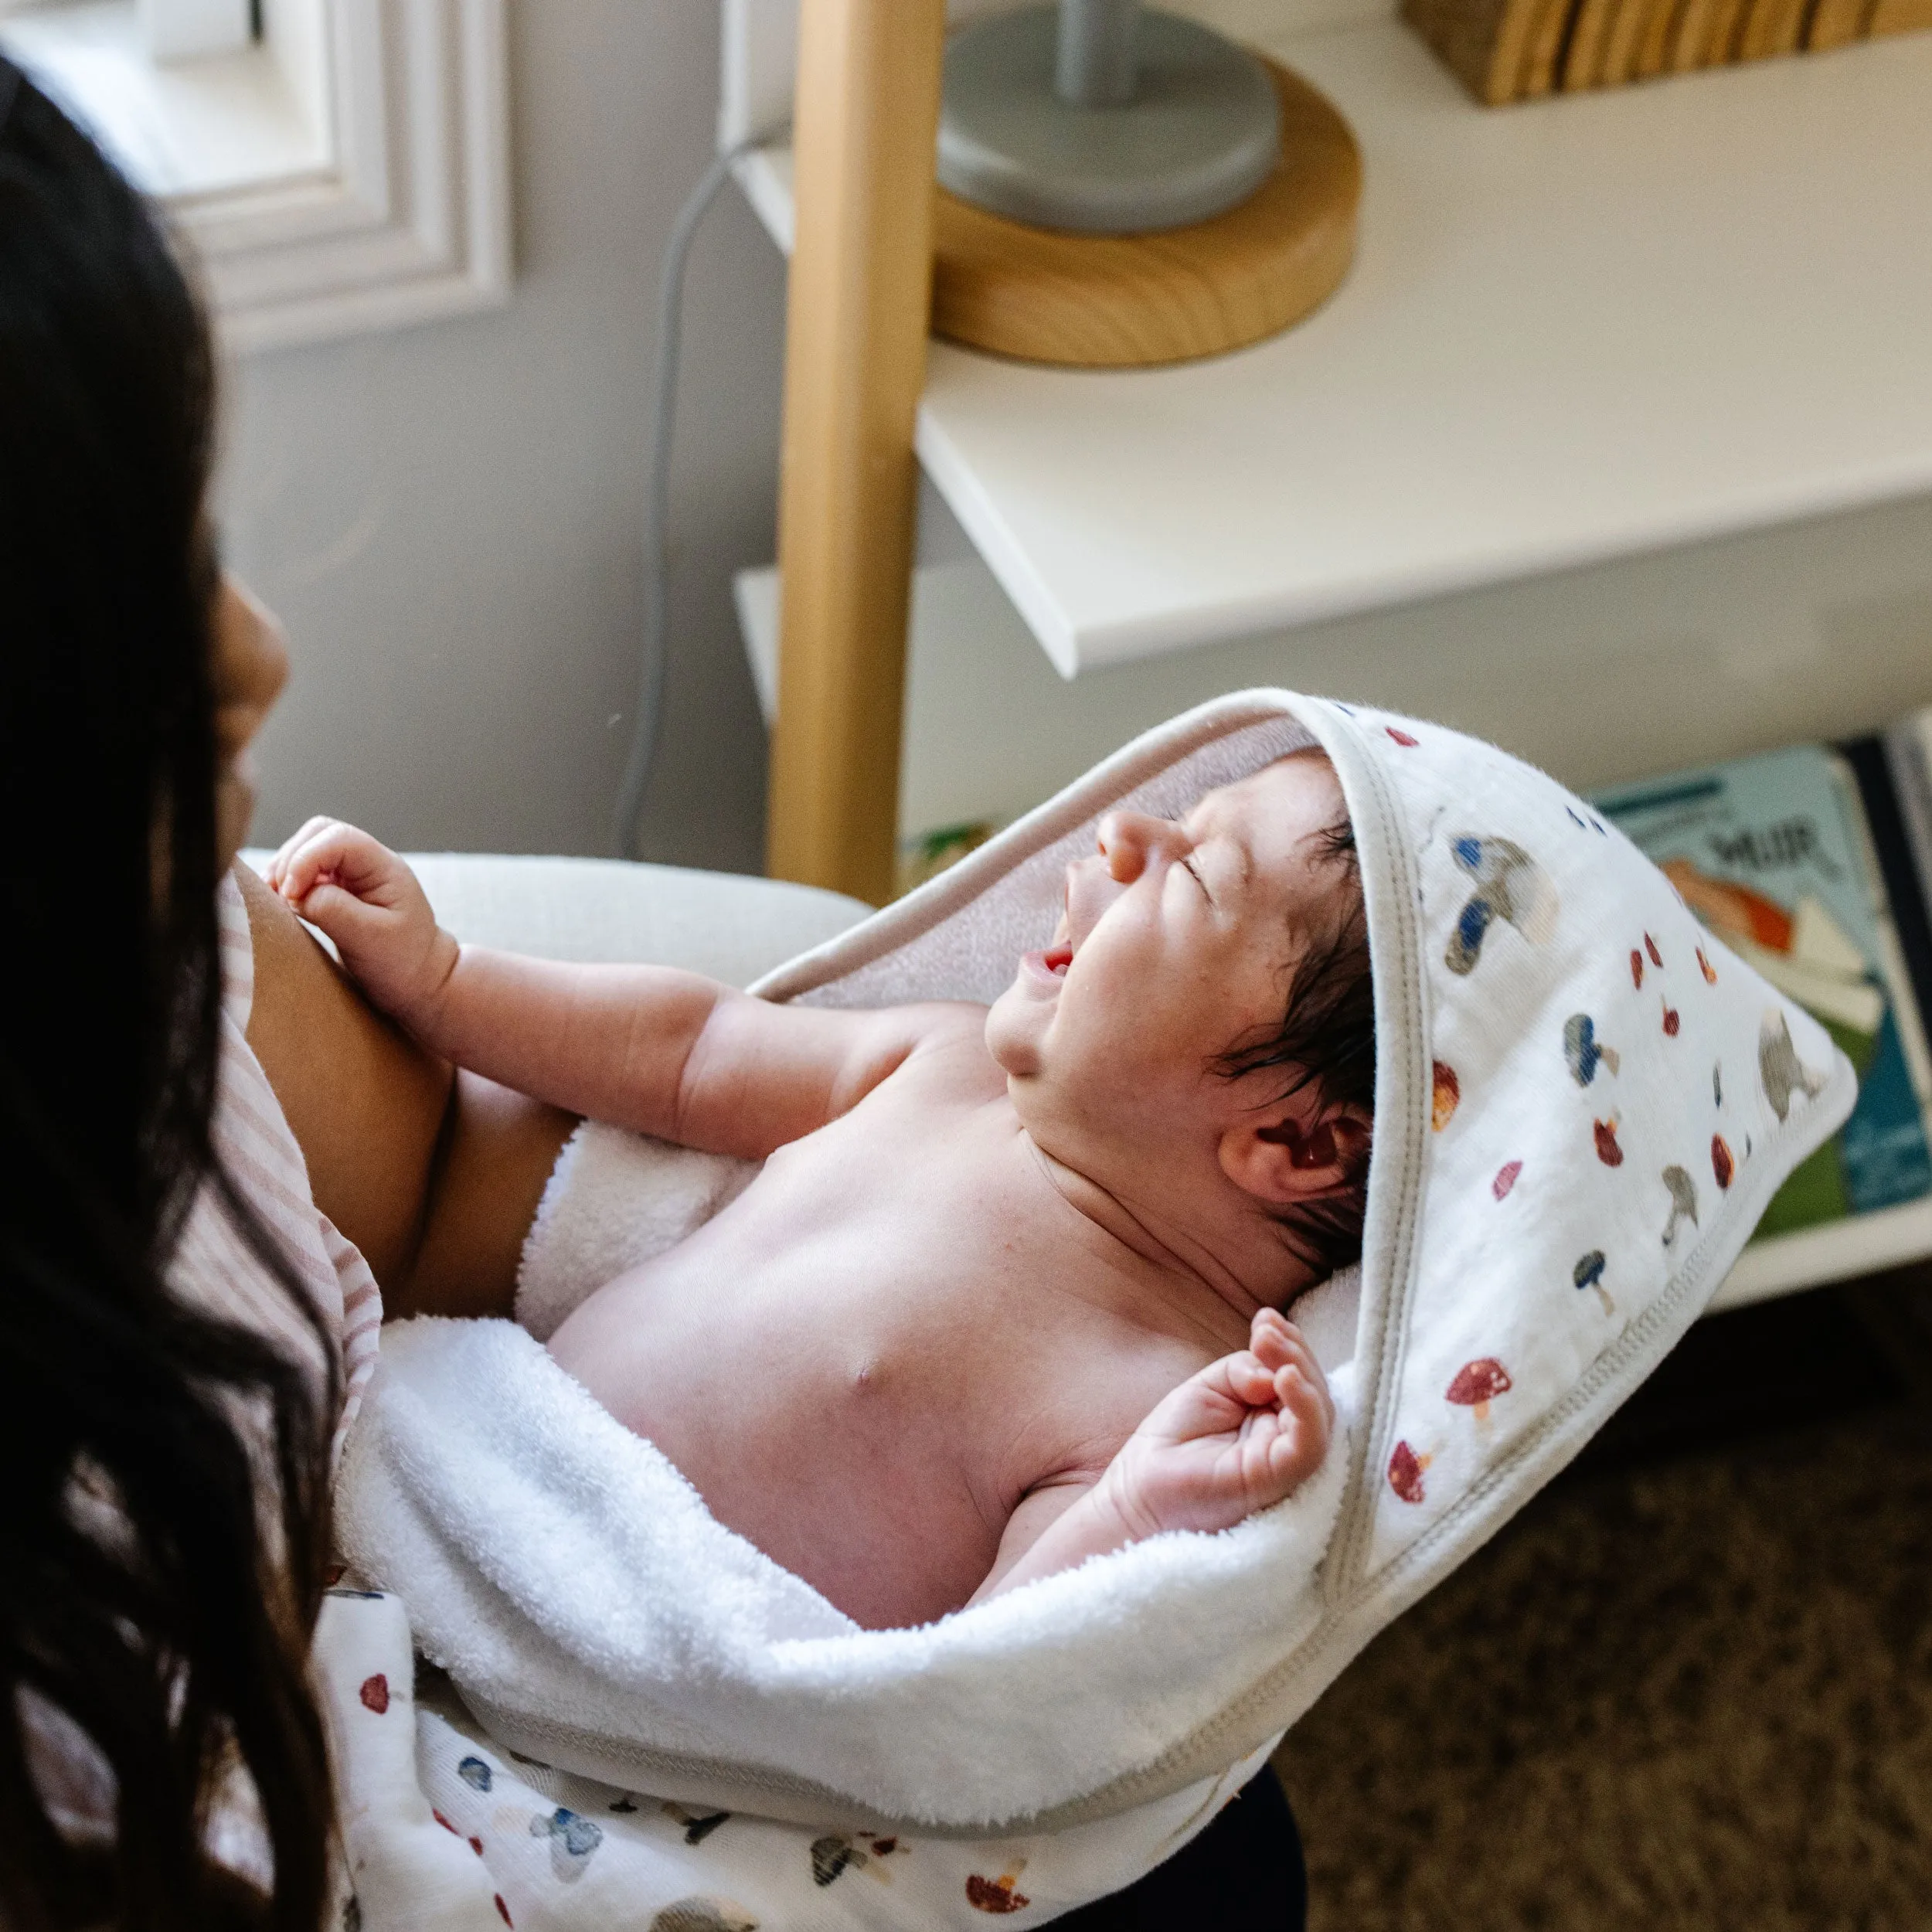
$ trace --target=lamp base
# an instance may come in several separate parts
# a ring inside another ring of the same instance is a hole
[[[1216,217],[1167,232],[1131,236],[1059,233],[1008,219],[942,191],[936,196],[932,328],[938,336],[1019,359],[1068,366],[1121,368],[1158,365],[1226,352],[1284,330],[1321,305],[1345,278],[1353,256],[1362,178],[1360,154],[1346,121],[1325,96],[1285,67],[1264,63],[1280,112],[1281,150],[1273,171],[1247,199]]]
[[[958,32],[947,47],[937,164],[939,184],[959,198],[1014,220],[1077,233],[1114,235],[1156,232],[1201,223],[1247,199],[1274,171],[1281,149],[1277,98],[1262,62],[1207,28],[1172,15],[1148,10],[1138,19],[1136,94],[1125,106],[1069,105],[1055,90],[1059,8],[1046,5],[995,17]]]

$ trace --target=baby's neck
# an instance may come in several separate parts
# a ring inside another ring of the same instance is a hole
[[[1233,1335],[1233,1347],[1242,1345],[1256,1313],[1265,1305],[1280,1308],[1306,1283],[1287,1278],[1295,1266],[1270,1240],[1259,1243],[1204,1232],[1162,1206],[1107,1185],[1041,1148],[1022,1127],[1019,1143],[1037,1173],[1081,1221],[1080,1238],[1139,1291],[1151,1292],[1217,1338]]]

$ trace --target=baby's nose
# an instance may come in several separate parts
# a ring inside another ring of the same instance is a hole
[[[1107,814],[1100,821],[1098,833],[1099,849],[1107,861],[1109,874],[1118,884],[1129,884],[1141,876],[1151,858],[1158,855],[1172,858],[1182,855],[1190,845],[1185,832],[1172,821],[1122,809]]]

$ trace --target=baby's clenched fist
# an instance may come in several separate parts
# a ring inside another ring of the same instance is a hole
[[[334,943],[346,968],[372,1002],[413,1029],[431,1015],[456,964],[459,948],[452,937],[440,929],[420,883],[405,862],[365,832],[339,821],[321,816],[311,819],[278,851],[267,869],[267,884]]]
[[[1209,1364],[1162,1400],[1120,1451],[1102,1480],[1113,1509],[1138,1537],[1176,1529],[1219,1531],[1286,1498],[1319,1467],[1328,1447],[1335,1413],[1325,1378],[1298,1329],[1277,1311],[1267,1308],[1253,1319],[1250,1348]]]

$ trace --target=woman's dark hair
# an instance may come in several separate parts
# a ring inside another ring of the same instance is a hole
[[[1266,1104],[1312,1087],[1324,1111],[1348,1107],[1372,1121],[1376,1071],[1376,1041],[1372,973],[1357,849],[1352,826],[1345,816],[1316,834],[1318,862],[1340,869],[1344,888],[1343,907],[1333,929],[1306,947],[1291,973],[1281,1025],[1236,1045],[1214,1063],[1214,1071],[1231,1080],[1278,1069],[1286,1077]],[[1338,1193],[1296,1204],[1277,1216],[1298,1257],[1325,1276],[1359,1257],[1372,1134],[1369,1132],[1338,1135],[1346,1186]]]
[[[334,1398],[250,1328],[213,1317],[170,1291],[168,1267],[191,1205],[209,1190],[276,1281],[298,1296],[291,1273],[223,1175],[210,1146],[219,1019],[212,622],[216,570],[202,511],[211,457],[213,376],[206,323],[151,212],[73,125],[11,65],[0,60],[0,789],[7,828],[0,863],[0,936],[12,986],[0,1045],[0,1923],[12,1932],[73,1927],[314,1929],[327,1895],[330,1802],[324,1740],[304,1661],[326,1555],[325,1455]],[[272,1898],[219,1861],[209,1846],[213,1810],[253,1785],[273,1862]],[[76,1819],[53,1787],[90,1765],[108,1798],[106,1818]]]

